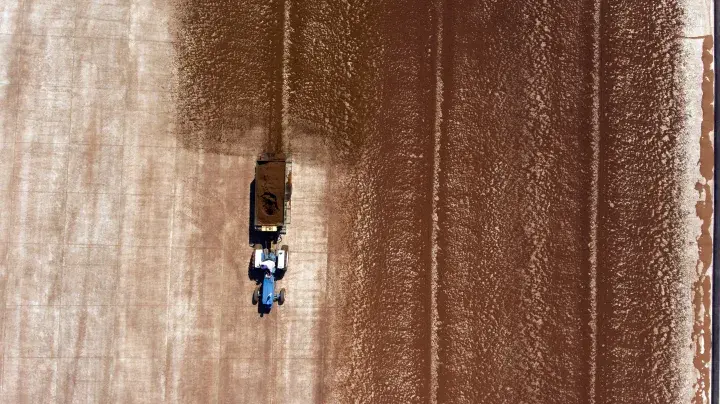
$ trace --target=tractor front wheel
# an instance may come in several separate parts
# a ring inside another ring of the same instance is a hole
[[[253,305],[257,305],[260,299],[260,286],[257,286],[253,292],[252,297],[252,303]]]
[[[283,305],[285,301],[285,290],[286,289],[282,288],[279,293],[278,299],[278,303],[279,305]]]

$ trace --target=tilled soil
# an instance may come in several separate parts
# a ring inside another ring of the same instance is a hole
[[[675,3],[649,3],[643,4],[620,4],[616,7],[605,6],[602,11],[600,77],[600,154],[597,244],[597,328],[597,401],[649,401],[678,402],[683,401],[687,376],[681,366],[688,339],[684,324],[688,303],[687,270],[683,265],[683,209],[679,197],[687,185],[682,178],[683,154],[682,108],[684,100],[678,95],[679,79],[675,73],[679,68],[681,17],[682,11]],[[632,366],[641,362],[650,366]]]
[[[430,397],[431,347],[431,278],[433,163],[433,131],[435,110],[434,35],[433,5],[429,2],[355,3],[347,10],[331,2],[294,6],[294,35],[291,68],[291,116],[317,122],[335,154],[335,162],[346,170],[345,186],[338,189],[339,208],[350,212],[350,219],[332,228],[329,237],[337,239],[333,252],[339,256],[328,271],[341,279],[327,293],[338,294],[338,311],[328,313],[339,318],[329,335],[342,342],[335,344],[333,355],[343,359],[329,364],[325,374],[339,385],[330,398],[339,402],[349,402],[360,396],[365,400],[412,402]]]
[[[593,125],[594,100],[598,90],[593,87],[594,20],[592,2],[564,2],[552,7],[535,3],[491,4],[457,1],[445,6],[443,53],[444,102],[440,154],[438,217],[438,312],[439,328],[438,401],[489,402],[590,402],[593,397],[593,323],[591,277],[596,268],[591,261],[594,207],[593,151],[598,134]]]
[[[343,256],[332,270],[342,277],[339,319],[333,333],[341,360],[329,367],[340,376],[340,402],[362,397],[369,401],[508,402],[681,402],[689,396],[687,308],[690,304],[682,220],[684,176],[682,115],[683,101],[679,83],[681,11],[676,3],[570,2],[559,4],[460,1],[405,3],[401,1],[354,4],[344,8],[330,1],[311,5],[294,5],[290,117],[311,121],[325,133],[340,165],[349,171],[343,209],[353,208],[355,215],[332,233],[345,241]]]
[[[259,15],[252,8],[222,16],[217,57],[208,47],[179,59],[191,70],[180,81],[204,91],[209,84],[191,85],[199,71],[241,89],[269,91],[258,111],[284,111],[289,126],[282,129],[290,150],[309,136],[321,139],[331,153],[332,193],[328,198],[330,286],[334,304],[323,311],[328,332],[319,397],[340,401],[395,402],[435,401],[442,402],[680,402],[687,394],[685,307],[690,303],[685,272],[681,215],[683,102],[679,85],[681,9],[675,2],[578,2],[376,1],[347,3],[328,1],[267,5]],[[208,100],[230,111],[245,109],[242,99],[211,96]],[[181,40],[195,33],[197,22],[191,18],[180,24]],[[275,115],[266,132],[275,137],[281,119]],[[257,17],[259,30],[250,32],[244,24]],[[285,69],[285,88],[276,84],[278,71]],[[224,62],[215,67],[208,63],[213,56]],[[254,75],[238,81],[243,68]],[[230,35],[234,23],[243,35]],[[272,26],[287,28],[281,36]],[[285,106],[272,106],[284,97]]]

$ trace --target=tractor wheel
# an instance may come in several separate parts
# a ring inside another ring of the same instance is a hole
[[[286,273],[289,268],[289,248],[287,245],[283,245],[282,247],[281,245],[281,250],[285,252],[285,268],[282,270]]]
[[[253,292],[252,297],[252,303],[253,305],[257,305],[260,299],[260,286],[257,286]]]
[[[283,288],[281,288],[278,298],[278,303],[279,305],[283,305],[285,301],[285,289]]]

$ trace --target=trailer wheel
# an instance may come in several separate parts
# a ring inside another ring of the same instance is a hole
[[[281,246],[281,250],[285,252],[285,268],[284,266],[283,272],[287,272],[287,271],[289,268],[289,247],[290,246],[285,245]]]
[[[279,305],[283,305],[285,301],[285,290],[286,289],[282,288],[279,293],[278,299],[278,303]]]
[[[257,286],[253,292],[252,297],[252,304],[256,306],[260,299],[260,286]]]

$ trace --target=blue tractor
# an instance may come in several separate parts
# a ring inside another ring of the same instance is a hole
[[[289,251],[287,246],[283,246],[278,249],[276,248],[267,249],[258,245],[255,249],[253,259],[253,269],[256,274],[255,278],[258,284],[253,292],[252,299],[252,305],[259,305],[259,312],[261,316],[270,312],[274,302],[283,305],[285,301],[285,290],[283,287],[276,292],[276,282],[283,277],[288,268]]]

